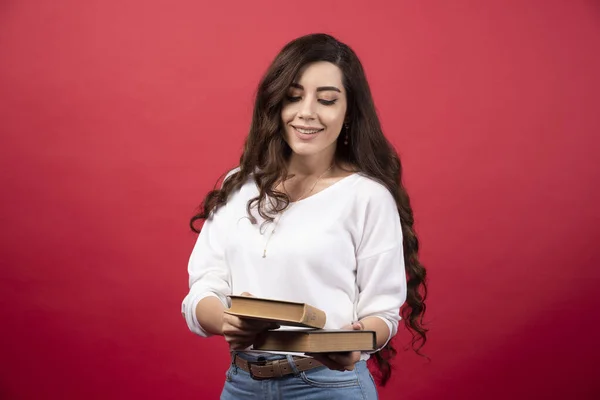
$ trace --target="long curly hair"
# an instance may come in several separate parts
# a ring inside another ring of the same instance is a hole
[[[252,222],[257,223],[250,210],[256,209],[266,221],[273,221],[273,215],[264,208],[267,197],[276,200],[275,212],[282,211],[289,205],[290,199],[286,194],[275,190],[275,185],[287,176],[287,161],[292,151],[284,140],[281,110],[287,91],[303,67],[310,63],[321,61],[329,62],[339,67],[343,75],[343,82],[347,95],[347,120],[348,145],[341,144],[339,138],[336,148],[336,160],[352,167],[384,185],[393,196],[396,202],[403,233],[403,245],[407,278],[407,298],[400,311],[405,324],[412,336],[411,345],[416,353],[422,355],[420,350],[427,340],[427,330],[423,325],[423,317],[426,308],[425,301],[427,295],[426,272],[418,257],[419,242],[413,228],[414,220],[408,194],[402,183],[402,167],[398,154],[383,134],[366,77],[360,60],[350,47],[327,34],[310,34],[296,39],[285,45],[269,67],[258,86],[251,125],[240,160],[239,169],[213,190],[209,192],[190,222],[191,229],[199,233],[196,223],[206,219],[221,206],[226,203],[231,193],[237,190],[252,176],[259,190],[259,195],[247,202],[248,216]],[[371,358],[379,371],[379,384],[384,386],[391,376],[390,360],[398,353],[389,343]]]

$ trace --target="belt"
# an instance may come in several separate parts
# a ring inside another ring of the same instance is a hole
[[[234,362],[236,366],[249,373],[253,379],[258,380],[273,378],[279,378],[294,373],[294,371],[287,359],[282,359],[267,361],[248,361],[236,355]],[[313,358],[299,357],[294,357],[294,363],[297,370],[301,372],[313,369],[324,365]]]

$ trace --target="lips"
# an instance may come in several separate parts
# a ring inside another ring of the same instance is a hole
[[[303,126],[296,126],[292,125],[295,131],[296,131],[304,135],[312,135],[320,132],[324,130],[324,128],[309,127]]]

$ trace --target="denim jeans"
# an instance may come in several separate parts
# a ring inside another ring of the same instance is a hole
[[[226,374],[226,381],[221,396],[221,400],[255,399],[268,400],[289,400],[299,399],[303,400],[340,399],[348,400],[361,399],[374,400],[378,398],[376,387],[372,376],[367,368],[366,361],[358,361],[353,371],[335,371],[323,366],[300,373],[295,367],[292,356],[265,354],[263,357],[265,361],[287,358],[295,372],[284,377],[261,380],[254,380],[249,373],[241,369],[232,363]],[[240,353],[236,355],[250,361],[261,361],[256,356]]]

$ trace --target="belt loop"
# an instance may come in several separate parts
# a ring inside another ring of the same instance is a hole
[[[286,355],[287,360],[295,376],[297,376],[301,373],[300,372],[297,367],[295,362],[293,356],[288,354],[289,355]]]
[[[282,370],[282,360],[276,359],[278,360],[275,360],[271,361],[271,366],[274,379],[275,378],[280,378],[285,375],[284,374]]]
[[[234,373],[238,374],[237,373],[238,371],[238,367],[235,361],[237,356],[237,352],[234,350],[235,351],[231,351],[230,356],[231,354],[231,365],[234,369]]]

